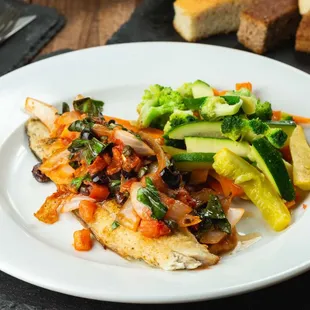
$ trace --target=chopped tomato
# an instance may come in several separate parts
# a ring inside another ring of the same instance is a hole
[[[140,227],[139,225],[138,231],[141,232],[142,235],[149,238],[158,238],[165,235],[168,235],[171,231],[167,225],[164,222],[155,220],[141,220]]]
[[[130,191],[131,185],[135,182],[137,182],[137,179],[135,178],[131,178],[133,179],[130,179],[121,184],[120,191],[121,193],[128,192]]]
[[[107,186],[103,185],[100,185],[93,183],[92,182],[89,197],[97,200],[98,201],[102,201],[107,199],[110,193],[110,192]]]
[[[178,200],[179,200],[185,204],[193,208],[197,207],[196,206],[196,201],[192,198],[187,190],[183,188],[180,188],[178,191],[176,198]]]
[[[282,112],[280,111],[273,111],[272,114],[273,112],[272,116],[272,120],[277,121],[281,120]]]
[[[135,154],[133,154],[129,156],[123,156],[122,167],[126,172],[129,172],[137,167],[140,168],[141,164],[141,159]]]
[[[81,217],[86,223],[92,221],[97,207],[96,203],[86,200],[82,200],[79,205],[79,214]]]
[[[112,160],[111,156],[107,153],[104,153],[103,156],[104,159],[108,166],[109,165],[110,165],[112,161]]]
[[[119,147],[113,147],[112,152],[113,155],[111,164],[109,165],[107,169],[107,173],[108,175],[112,175],[120,171],[122,166],[122,157],[121,153],[118,148]]]
[[[89,251],[92,247],[92,241],[90,231],[87,229],[83,229],[81,230],[75,231],[73,236],[74,238],[74,246],[75,250],[80,251]]]
[[[287,161],[291,163],[292,162],[292,158],[290,150],[290,147],[288,146],[286,146],[280,149],[280,150],[282,154],[284,159]]]
[[[98,172],[103,170],[107,165],[107,163],[103,157],[99,156],[97,156],[93,163],[89,166],[88,170],[91,175],[96,174]]]
[[[237,91],[241,89],[242,88],[246,88],[251,91],[252,91],[252,84],[250,82],[247,82],[243,83],[237,83],[236,85],[236,89]]]
[[[303,204],[303,209],[306,209],[308,207],[307,204]]]

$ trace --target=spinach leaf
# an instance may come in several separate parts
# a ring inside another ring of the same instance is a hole
[[[90,131],[94,125],[94,123],[91,118],[86,118],[82,120],[78,120],[72,123],[68,128],[69,131],[82,132],[83,130],[87,130]]]
[[[218,197],[214,195],[211,195],[208,202],[206,207],[201,210],[200,209],[200,214],[207,218],[214,219],[225,219],[226,217],[223,210],[220,202]]]
[[[111,227],[113,231],[114,230],[120,226],[119,222],[116,221],[116,220],[112,223]]]
[[[146,178],[146,187],[142,188],[139,189],[137,195],[137,200],[141,202],[146,205],[151,209],[153,218],[159,220],[163,218],[167,212],[168,208],[160,201],[160,199],[158,191],[150,178]]]
[[[215,220],[213,221],[215,226],[215,227],[228,234],[232,233],[231,232],[231,226],[228,220],[226,219],[222,219],[224,220]]]
[[[79,191],[79,189],[84,181],[91,181],[91,179],[89,175],[87,174],[84,176],[78,177],[74,179],[71,181],[71,185],[75,187],[77,191],[78,189]]]
[[[202,221],[199,225],[199,235],[201,235],[201,233],[205,232],[213,228],[218,229],[229,234],[231,233],[231,226],[229,222],[226,217],[221,205],[220,201],[218,197],[214,195],[211,195],[209,200],[206,206],[199,209],[197,211],[198,214],[202,220]]]
[[[84,158],[88,165],[90,165],[93,161],[108,145],[107,143],[106,145],[102,143],[98,140],[99,139],[93,138],[90,140],[85,140],[88,142],[82,152],[82,154]]]
[[[62,114],[67,113],[65,112],[70,112],[70,108],[68,104],[69,103],[63,102],[62,105]]]
[[[105,102],[92,99],[90,97],[86,97],[86,98],[79,99],[74,101],[73,104],[74,110],[82,113],[86,113],[88,116],[92,117],[96,117],[101,116],[101,115],[103,108],[104,103]]]
[[[71,153],[75,153],[81,150],[87,145],[88,141],[89,140],[78,139],[74,139],[76,140],[73,140],[71,144],[68,148],[68,149]]]
[[[87,140],[79,139],[74,140],[68,148],[68,150],[72,153],[82,152],[81,153],[82,157],[83,157],[88,165],[90,165],[93,161],[109,144],[104,144],[97,139],[93,137],[91,140]]]

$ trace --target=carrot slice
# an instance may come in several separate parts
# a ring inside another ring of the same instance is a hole
[[[280,111],[274,110],[276,111],[271,112],[273,113],[272,116],[272,120],[277,121],[281,120],[282,112]]]
[[[292,116],[294,121],[298,124],[310,124],[310,118],[300,116],[294,115],[290,115]]]
[[[250,90],[251,92],[252,90],[252,84],[249,82],[246,82],[242,83],[236,83],[236,89],[237,91],[241,89],[242,88],[246,88]]]
[[[216,88],[212,88],[213,92],[215,96],[219,96],[219,92]]]

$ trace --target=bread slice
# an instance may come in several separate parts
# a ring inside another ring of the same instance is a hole
[[[303,16],[297,31],[296,38],[295,48],[297,51],[310,53],[310,10],[308,13]]]
[[[279,45],[283,42],[295,36],[300,19],[297,0],[279,0],[275,1],[265,0],[261,0],[252,5],[242,12],[240,18],[240,26],[237,34],[239,42],[249,49],[259,54],[262,54]]]
[[[196,41],[199,39],[222,33],[227,33],[237,31],[239,26],[239,21],[240,11],[250,3],[251,3],[255,0],[176,0],[174,4],[175,15],[173,23],[174,27],[185,40],[190,41]]]
[[[309,12],[310,12],[310,0],[298,0],[298,2],[300,14],[304,15],[305,14]]]

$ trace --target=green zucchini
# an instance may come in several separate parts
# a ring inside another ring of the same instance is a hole
[[[236,154],[242,157],[248,157],[251,149],[249,143],[245,142],[236,142],[232,140],[228,139],[217,138],[203,137],[185,137],[185,141],[187,152],[191,153],[192,152],[197,152],[216,153],[222,149],[226,148],[230,150]]]
[[[211,169],[214,161],[213,158],[215,154],[213,153],[182,153],[171,156],[174,161],[176,168],[181,171],[188,171],[206,169]]]
[[[293,185],[286,167],[281,155],[279,151],[274,148],[269,141],[265,138],[260,138],[252,141],[252,146],[251,159],[257,163],[257,167],[262,171],[283,199],[287,201],[291,201],[295,199],[295,193]]]
[[[215,95],[214,94],[212,87],[206,83],[200,80],[198,80],[193,83],[192,88],[193,97],[196,98],[211,96]]]
[[[215,137],[219,137],[217,138],[223,137],[222,133],[221,132],[221,122],[196,121],[198,122],[193,122],[185,124],[175,127],[171,130],[168,133],[169,140],[170,139],[176,139],[181,140],[185,138],[187,136],[194,136]]]

